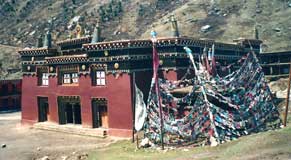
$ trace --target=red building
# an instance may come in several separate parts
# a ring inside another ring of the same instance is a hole
[[[133,80],[142,91],[146,101],[149,90],[152,74],[152,43],[150,39],[134,40],[125,40],[106,42],[98,42],[101,38],[96,30],[93,37],[86,37],[66,40],[58,42],[55,48],[47,41],[45,47],[20,50],[19,53],[22,58],[23,81],[22,92],[22,124],[33,124],[39,122],[48,121],[63,125],[68,123],[77,125],[80,124],[86,128],[105,128],[108,135],[124,137],[128,137],[132,134],[133,122]],[[241,40],[235,44],[229,44],[216,42],[212,40],[203,40],[191,38],[182,38],[176,37],[162,38],[158,39],[157,43],[160,59],[160,76],[168,79],[175,80],[180,79],[185,73],[190,65],[186,54],[183,49],[184,45],[190,47],[195,53],[196,58],[202,53],[204,48],[210,48],[215,44],[215,57],[223,64],[236,61],[250,49],[249,43],[242,43],[247,40]],[[260,41],[254,40],[252,44],[257,52],[259,48]],[[50,37],[49,34],[45,37]]]
[[[0,80],[0,111],[16,110],[20,110],[21,108],[21,89],[22,81],[20,80]]]

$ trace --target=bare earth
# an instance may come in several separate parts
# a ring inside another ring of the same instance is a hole
[[[207,146],[163,151],[148,149],[144,149],[136,150],[135,144],[128,140],[115,143],[117,141],[109,138],[104,139],[92,137],[75,135],[63,133],[40,130],[29,128],[25,128],[20,125],[20,112],[14,113],[0,113],[0,160],[82,160],[86,159],[115,160],[115,159],[122,160],[132,159],[143,160],[169,160],[167,159],[183,160],[194,159],[198,160],[211,159],[209,160],[219,159],[224,160],[229,159],[246,160],[244,159],[253,160],[261,159],[272,160],[287,160],[291,159],[291,115],[288,119],[288,125],[286,128],[264,132],[242,137],[237,140],[222,144],[216,147],[211,147]],[[2,144],[7,144],[3,149]]]
[[[58,159],[62,160],[75,159],[86,159],[88,155],[87,152],[99,148],[106,146],[110,144],[115,141],[108,139],[104,139],[93,137],[82,136],[74,135],[63,133],[47,131],[40,130],[24,127],[20,125],[21,112],[17,112],[13,113],[0,113],[0,144],[6,144],[6,148],[0,147],[0,160],[25,160],[40,159],[47,156],[51,159]]]

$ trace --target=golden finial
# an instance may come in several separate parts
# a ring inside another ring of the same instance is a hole
[[[75,29],[76,31],[76,38],[81,38],[82,36],[82,28],[80,24],[78,22],[77,25]]]

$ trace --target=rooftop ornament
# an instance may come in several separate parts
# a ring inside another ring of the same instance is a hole
[[[172,35],[174,37],[180,37],[178,27],[177,21],[174,15],[171,15],[170,20],[171,21]]]
[[[77,25],[75,29],[76,33],[75,31],[76,35],[76,38],[81,38],[83,33],[82,32],[82,28],[80,24],[78,22]]]
[[[93,36],[91,42],[92,43],[96,43],[101,41],[101,30],[99,22],[98,21],[94,29]]]

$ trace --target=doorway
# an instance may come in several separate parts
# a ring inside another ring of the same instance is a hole
[[[92,114],[93,128],[100,128],[100,127],[104,128],[108,128],[109,127],[108,122],[108,118],[107,103],[106,99],[102,98],[93,98],[92,101]]]
[[[38,121],[40,122],[44,122],[48,120],[49,112],[49,110],[48,97],[38,97]]]
[[[82,124],[81,115],[81,108],[80,101],[79,97],[75,97],[67,96],[65,97],[58,97],[58,102],[59,120],[59,124]]]

